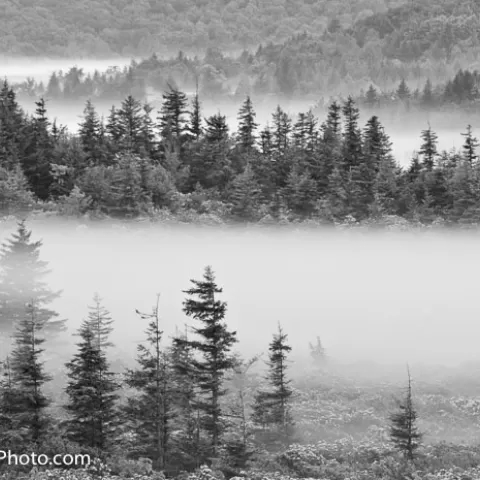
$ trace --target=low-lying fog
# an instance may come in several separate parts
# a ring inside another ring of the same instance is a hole
[[[94,292],[98,291],[116,322],[114,341],[127,357],[133,354],[137,342],[144,340],[145,321],[138,318],[135,309],[150,313],[157,293],[161,293],[160,310],[165,335],[172,335],[176,324],[182,330],[187,319],[182,312],[183,291],[190,287],[189,279],[200,279],[206,265],[212,266],[228,303],[227,321],[231,328],[237,330],[240,343],[238,349],[246,355],[265,352],[279,321],[288,335],[296,355],[308,358],[308,342],[315,343],[315,337],[319,335],[330,356],[342,362],[371,360],[380,363],[416,363],[452,365],[480,359],[478,286],[474,276],[480,261],[477,236],[457,233],[421,234],[336,232],[324,230],[313,232],[182,227],[154,226],[140,230],[130,227],[60,225],[34,221],[27,224],[33,231],[32,240],[43,239],[42,256],[51,266],[50,285],[65,291],[54,307],[68,320],[70,331],[74,331],[85,316]],[[0,241],[14,233],[15,224],[0,223]]]

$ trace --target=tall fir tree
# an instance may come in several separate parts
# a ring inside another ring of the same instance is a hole
[[[70,417],[65,423],[68,437],[83,446],[107,451],[112,449],[118,420],[118,414],[116,407],[119,385],[109,367],[105,348],[110,345],[108,338],[110,331],[108,315],[98,315],[99,311],[104,313],[103,308],[97,308],[96,313],[83,322],[78,331],[81,340],[77,345],[78,349],[71,361],[66,364],[69,380],[65,390],[68,397],[68,403],[64,406]],[[99,300],[98,296],[94,297]]]
[[[473,136],[472,129],[471,125],[468,125],[466,133],[462,133],[465,139],[462,149],[464,154],[465,159],[472,165],[478,158],[477,151],[478,146],[479,148],[479,143],[477,138]]]
[[[210,267],[205,267],[203,280],[191,280],[193,287],[184,292],[189,296],[184,302],[184,311],[186,315],[201,322],[202,327],[192,327],[195,334],[199,336],[201,340],[187,340],[175,338],[177,345],[187,345],[200,354],[201,359],[192,358],[192,364],[196,372],[198,380],[198,386],[202,393],[202,398],[197,403],[198,407],[203,413],[203,426],[205,430],[211,436],[211,456],[215,457],[218,453],[222,431],[222,410],[219,399],[227,393],[222,387],[224,374],[235,365],[234,358],[230,353],[232,346],[237,342],[236,333],[229,331],[224,321],[227,304],[217,299],[216,295],[222,293],[222,289],[216,285],[214,273]]]
[[[4,341],[4,348],[8,350],[9,337],[15,330],[16,326],[24,318],[25,306],[33,296],[36,300],[36,317],[44,323],[44,331],[47,339],[54,337],[60,332],[65,330],[65,320],[58,320],[58,313],[48,308],[49,304],[60,296],[61,292],[53,292],[45,281],[45,277],[50,273],[47,262],[40,260],[40,249],[42,245],[42,241],[31,242],[31,232],[26,229],[25,221],[20,221],[16,233],[2,245],[0,261],[0,327],[1,337]]]
[[[25,307],[24,316],[17,325],[17,329],[14,335],[15,342],[10,361],[11,379],[16,404],[14,408],[13,423],[16,429],[23,434],[24,448],[33,444],[37,447],[45,440],[52,420],[46,413],[46,409],[52,401],[43,393],[43,387],[45,383],[51,380],[51,376],[46,373],[42,360],[44,337],[45,320],[38,308],[36,299],[32,297]]]
[[[266,378],[269,386],[269,390],[260,390],[257,394],[254,406],[253,421],[273,425],[278,428],[284,440],[288,440],[291,436],[294,423],[291,411],[291,407],[290,403],[293,392],[290,386],[291,381],[287,376],[287,367],[288,355],[292,349],[287,343],[287,336],[279,324],[278,332],[274,335],[269,347],[268,374]]]
[[[247,96],[239,111],[238,116],[239,123],[238,128],[238,141],[241,147],[246,150],[253,148],[256,141],[255,131],[259,125],[255,121],[256,114],[253,108],[252,102],[249,96]]]
[[[21,160],[23,169],[32,190],[39,199],[44,200],[49,199],[50,187],[54,179],[51,172],[51,166],[54,156],[54,143],[50,133],[50,122],[47,116],[45,100],[43,98],[35,102],[36,106],[35,115],[29,123],[29,140],[25,154]]]
[[[426,171],[432,171],[435,164],[435,161],[438,156],[437,146],[438,142],[438,137],[436,133],[432,130],[429,123],[428,129],[422,131],[421,136],[423,142],[419,151],[419,154],[422,155],[423,159],[422,165]]]
[[[173,415],[173,395],[171,365],[167,353],[162,347],[161,342],[163,333],[160,329],[159,306],[159,296],[157,296],[157,302],[151,314],[143,314],[137,310],[137,314],[143,319],[151,320],[146,331],[147,345],[140,344],[137,348],[138,352],[137,361],[139,368],[135,369],[128,369],[126,377],[126,384],[130,387],[135,389],[138,395],[129,398],[125,410],[136,434],[136,456],[145,456],[152,459],[154,468],[164,470],[168,465],[170,449],[171,422]]]

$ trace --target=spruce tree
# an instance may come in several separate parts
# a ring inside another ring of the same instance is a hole
[[[198,468],[205,457],[204,447],[201,436],[200,411],[198,400],[197,375],[195,367],[192,363],[194,351],[188,340],[187,330],[181,335],[177,330],[171,346],[170,356],[172,376],[172,388],[173,392],[175,424],[178,425],[178,432],[172,436],[172,449],[177,462],[187,467]]]
[[[129,399],[125,410],[132,423],[137,440],[135,454],[153,459],[153,467],[164,470],[168,463],[168,456],[170,452],[170,443],[173,393],[170,361],[165,350],[161,347],[161,342],[163,333],[160,329],[159,306],[159,296],[157,296],[157,302],[151,314],[144,314],[137,311],[142,319],[151,319],[146,331],[147,339],[147,344],[137,346],[138,353],[137,362],[140,368],[127,370],[126,384],[137,391],[138,395]]]
[[[119,129],[122,135],[122,146],[128,151],[136,153],[140,153],[140,149],[142,142],[142,132],[143,124],[142,107],[141,102],[129,95],[122,103],[120,108],[117,113],[118,123]]]
[[[28,128],[29,134],[29,140],[25,154],[22,159],[22,166],[31,188],[35,195],[42,200],[47,200],[49,197],[50,187],[53,181],[53,177],[51,173],[51,166],[54,155],[54,143],[49,130],[51,125],[46,114],[46,108],[45,101],[42,97],[40,100],[35,102],[36,106],[35,115],[31,120]]]
[[[419,154],[423,156],[423,160],[422,165],[426,171],[430,171],[433,169],[438,153],[437,149],[438,137],[436,133],[432,130],[430,125],[428,125],[428,129],[421,131],[421,137],[423,142],[419,151]]]
[[[69,380],[65,390],[68,396],[68,402],[65,406],[66,411],[70,414],[70,418],[65,423],[68,437],[82,446],[107,450],[112,449],[117,420],[116,402],[118,398],[117,391],[119,386],[109,368],[106,353],[106,348],[110,343],[107,338],[110,330],[108,316],[98,315],[98,311],[105,312],[102,308],[97,308],[97,312],[84,321],[78,331],[81,340],[77,345],[78,349],[71,361],[66,364]]]
[[[94,106],[93,105],[90,100],[87,100],[84,111],[84,119],[79,125],[79,135],[87,160],[90,165],[96,165],[100,164],[103,157],[100,147],[100,120]]]
[[[420,441],[423,435],[418,431],[417,424],[418,415],[413,403],[412,396],[411,376],[407,368],[408,376],[408,384],[406,394],[404,400],[398,402],[398,412],[391,414],[390,419],[391,424],[390,429],[390,438],[396,449],[400,451],[409,461],[414,459],[416,450],[420,447]]]
[[[378,101],[378,96],[377,92],[375,88],[371,83],[365,95],[365,102],[367,106],[371,108],[372,107],[376,105]]]
[[[16,99],[16,94],[5,79],[0,90],[0,167],[9,171],[18,167],[26,145],[25,131],[26,121],[24,114]]]
[[[292,121],[289,115],[278,105],[276,111],[272,115],[273,130],[272,131],[272,149],[278,156],[284,155],[290,143],[290,135],[292,131]]]
[[[254,133],[258,125],[255,121],[256,114],[253,108],[251,100],[248,95],[239,111],[238,116],[239,123],[238,128],[238,140],[241,147],[246,150],[251,149],[255,144],[256,138]]]
[[[200,340],[186,340],[179,338],[174,339],[177,345],[186,345],[190,347],[201,355],[200,359],[192,359],[192,364],[196,372],[198,380],[198,386],[203,395],[201,400],[197,402],[198,407],[203,413],[203,426],[205,430],[211,436],[211,454],[214,458],[218,452],[222,431],[220,398],[227,393],[222,389],[224,373],[231,369],[235,364],[233,356],[229,353],[232,346],[237,342],[236,333],[229,331],[224,321],[227,304],[217,299],[216,295],[223,291],[216,285],[214,273],[210,267],[205,267],[203,280],[191,280],[193,287],[185,292],[188,296],[184,303],[184,311],[186,315],[200,322],[204,326],[192,328]]]
[[[0,326],[1,338],[5,340],[5,347],[9,345],[8,338],[15,329],[17,324],[24,318],[25,306],[33,296],[36,300],[36,317],[44,323],[44,330],[47,340],[65,329],[65,320],[57,320],[58,314],[47,307],[51,302],[60,296],[61,292],[53,292],[48,286],[44,279],[48,274],[47,262],[43,261],[39,258],[42,241],[31,242],[31,231],[26,230],[25,221],[20,221],[16,233],[2,245],[0,261]]]
[[[170,136],[177,142],[179,142],[181,137],[185,132],[187,123],[187,119],[184,116],[188,114],[187,103],[187,99],[186,94],[174,87],[169,86],[169,91],[163,94],[163,103],[158,117],[160,130],[162,138],[167,140]]]
[[[404,78],[403,77],[397,89],[396,93],[399,99],[403,101],[408,100],[410,97],[410,91],[408,87]]]
[[[190,116],[189,121],[187,128],[189,133],[194,137],[194,139],[198,141],[202,134],[203,130],[202,126],[201,109],[201,105],[199,99],[198,90],[197,90],[194,97],[192,101],[192,109],[189,113]]]
[[[44,349],[40,346],[45,342],[44,334],[45,318],[37,306],[37,300],[33,297],[26,305],[23,318],[18,322],[14,338],[15,342],[11,355],[10,363],[12,388],[15,401],[13,419],[15,428],[20,432],[24,432],[23,440],[37,446],[44,440],[51,422],[45,410],[52,402],[43,394],[43,385],[52,379],[45,371],[41,359]]]
[[[261,390],[257,393],[254,408],[253,417],[254,421],[277,426],[283,437],[286,439],[291,435],[294,423],[291,413],[291,407],[290,403],[293,392],[290,386],[291,380],[289,380],[286,373],[287,369],[287,355],[291,352],[292,348],[287,344],[287,336],[279,324],[278,329],[278,333],[274,334],[273,339],[269,347],[269,359],[267,363],[269,371],[266,379],[270,388],[267,390]]]
[[[463,150],[465,159],[471,164],[472,164],[478,159],[478,155],[476,154],[476,150],[479,146],[478,139],[472,135],[472,129],[471,125],[467,125],[467,132],[462,134],[465,138],[463,146]]]
[[[343,106],[342,111],[344,118],[345,126],[344,124],[343,141],[343,154],[344,168],[348,170],[351,167],[359,165],[362,160],[362,154],[361,133],[358,126],[359,116],[359,111],[353,99],[350,95]]]
[[[430,80],[431,79],[427,79],[424,87],[421,100],[423,105],[427,107],[433,106],[434,100],[432,84]]]

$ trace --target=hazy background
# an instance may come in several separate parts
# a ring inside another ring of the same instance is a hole
[[[416,362],[451,365],[480,359],[478,344],[480,307],[474,273],[479,262],[478,236],[455,233],[433,234],[333,232],[329,230],[283,232],[275,230],[223,230],[216,228],[154,226],[142,229],[109,225],[84,227],[32,221],[27,224],[33,231],[32,240],[43,239],[42,258],[51,264],[50,285],[65,292],[54,305],[73,331],[79,326],[95,291],[99,292],[115,320],[114,341],[121,350],[133,354],[137,342],[143,341],[146,324],[134,312],[136,308],[150,313],[157,291],[161,293],[160,311],[166,336],[174,333],[175,325],[183,329],[186,318],[182,312],[183,291],[190,287],[189,278],[200,279],[206,264],[212,266],[228,303],[227,321],[231,328],[238,331],[239,350],[247,355],[266,351],[279,321],[288,334],[296,355],[308,357],[308,342],[319,335],[330,356],[346,362],[372,360],[379,363],[397,363]],[[15,224],[1,223],[0,236],[2,241],[15,230]]]

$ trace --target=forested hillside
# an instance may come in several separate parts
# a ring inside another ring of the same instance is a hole
[[[166,2],[143,0],[132,2],[124,0],[65,2],[57,0],[40,0],[34,3],[23,0],[8,0],[0,5],[0,39],[3,54],[22,56],[77,56],[148,55],[155,52],[163,53],[181,50],[199,52],[208,47],[219,46],[224,50],[235,50],[257,46],[261,43],[270,41],[281,42],[298,32],[306,31],[312,34],[322,34],[333,18],[343,26],[348,27],[358,20],[386,10],[389,6],[401,4],[401,0],[366,0],[343,2],[296,0],[292,1],[280,0],[263,1],[255,0],[177,0]]]

